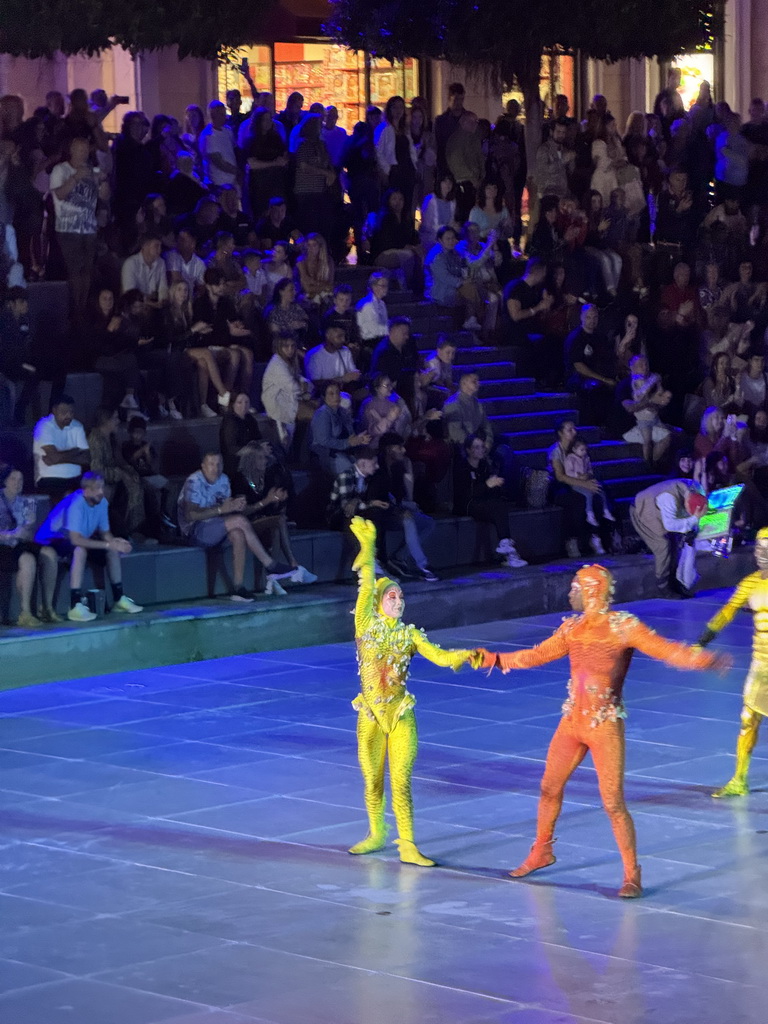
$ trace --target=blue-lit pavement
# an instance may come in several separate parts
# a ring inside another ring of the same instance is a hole
[[[9,1024],[520,1024],[765,1024],[768,929],[768,726],[756,749],[749,798],[717,802],[708,793],[730,777],[752,621],[743,615],[716,645],[734,655],[730,676],[678,672],[636,656],[628,677],[628,799],[636,822],[646,896],[635,903],[616,899],[622,869],[589,761],[568,785],[553,867],[523,882],[507,879],[504,872],[522,860],[532,839],[542,763],[565,690],[567,663],[510,675],[444,671],[416,658],[410,687],[417,697],[420,744],[414,787],[418,845],[443,866],[428,870],[400,865],[393,845],[381,854],[353,859],[345,850],[366,833],[355,747],[356,672],[352,644],[268,653],[0,692],[0,1021]],[[431,634],[445,646],[525,647],[546,637],[562,617],[557,614]],[[644,602],[633,609],[667,636],[693,641],[724,594],[709,594],[688,602]]]

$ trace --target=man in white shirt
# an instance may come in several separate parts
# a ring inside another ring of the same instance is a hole
[[[206,185],[218,187],[226,184],[237,185],[238,169],[235,151],[235,137],[231,129],[226,123],[227,109],[221,101],[213,100],[208,106],[210,122],[202,131],[199,138],[199,148],[202,158]]]
[[[89,465],[90,453],[83,424],[74,419],[74,400],[67,395],[62,394],[54,401],[50,415],[39,420],[35,426],[33,439],[34,476],[37,491],[51,496],[55,501],[78,489],[83,468]]]
[[[204,291],[203,277],[206,269],[204,261],[196,254],[196,244],[194,236],[189,230],[182,228],[177,232],[177,246],[175,250],[170,250],[163,255],[171,284],[182,281],[188,284],[190,300]]]
[[[389,279],[386,272],[376,271],[370,275],[368,282],[368,294],[356,304],[356,315],[362,343],[369,349],[373,349],[379,341],[388,336],[389,332],[389,322],[387,306],[384,300],[388,293],[389,285]]]
[[[316,393],[320,391],[324,382],[333,381],[342,386],[357,382],[361,375],[355,366],[351,351],[344,343],[345,337],[342,327],[330,325],[325,330],[323,343],[311,349],[305,357],[305,374],[312,384]]]
[[[674,479],[660,482],[638,493],[630,510],[630,517],[633,527],[654,556],[656,581],[660,596],[671,597],[682,594],[687,597],[692,579],[687,583],[681,578],[686,544],[683,538],[696,533],[701,518],[707,509],[707,499],[701,494],[693,480]],[[672,572],[673,556],[680,548],[673,577]]]
[[[162,241],[157,234],[148,234],[143,238],[140,251],[124,260],[121,272],[121,286],[123,294],[134,289],[140,291],[148,304],[157,307],[166,303],[168,298],[168,290],[166,265],[161,257]]]

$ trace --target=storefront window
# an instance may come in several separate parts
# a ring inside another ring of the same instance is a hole
[[[336,105],[339,111],[339,124],[349,131],[364,116],[365,100],[365,69],[363,55],[333,44],[317,43],[276,43],[274,47],[275,62],[274,73],[277,110],[283,109],[288,95],[296,90],[303,95],[305,111],[314,102]]]
[[[383,108],[389,98],[396,95],[402,96],[408,104],[418,93],[418,61],[409,58],[402,62],[397,62],[393,65],[388,61],[381,59],[371,58],[370,65],[370,103]]]
[[[227,90],[239,89],[243,97],[243,110],[248,111],[253,104],[249,88],[238,68],[243,59],[247,60],[251,76],[259,91],[273,91],[272,56],[270,46],[241,47],[232,58],[219,64],[218,73],[218,85],[219,97],[224,103]]]
[[[562,94],[568,97],[571,116],[574,109],[574,57],[565,54],[554,52],[542,56],[540,79],[540,87],[539,91],[542,102],[547,110],[551,110],[554,105],[555,95]],[[521,90],[516,86],[502,95],[502,109],[510,99],[516,99],[523,105],[523,96]]]
[[[707,81],[712,87],[715,72],[714,61],[714,55],[710,50],[680,55],[672,60],[671,66],[681,69],[681,85],[678,91],[683,99],[684,110],[688,110],[697,99],[699,88],[702,82]]]

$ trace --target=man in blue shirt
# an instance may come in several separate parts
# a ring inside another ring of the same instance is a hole
[[[74,622],[87,622],[96,618],[96,614],[89,610],[82,587],[84,570],[87,561],[106,566],[115,602],[113,610],[134,614],[143,611],[142,607],[123,593],[120,557],[131,552],[132,546],[127,540],[115,537],[109,528],[108,503],[104,495],[104,478],[94,471],[83,474],[81,488],[66,497],[53,508],[39,528],[35,537],[35,542],[55,548],[57,555],[71,559],[70,576],[71,604],[68,619]]]

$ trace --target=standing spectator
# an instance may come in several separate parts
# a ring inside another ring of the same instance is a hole
[[[113,535],[110,528],[108,506],[104,493],[104,479],[98,472],[88,472],[83,475],[81,488],[64,498],[51,510],[35,536],[36,543],[54,548],[58,557],[70,561],[70,609],[66,618],[74,622],[92,621],[97,616],[89,610],[82,586],[85,567],[88,561],[101,567],[105,565],[109,576],[114,600],[113,611],[135,614],[144,610],[123,592],[120,557],[133,551],[130,542]]]
[[[276,128],[268,110],[262,106],[254,108],[251,117],[251,127],[244,150],[247,165],[248,195],[251,215],[256,220],[264,215],[273,197],[282,196],[286,190],[286,170],[288,162],[287,148],[284,140]],[[274,235],[273,241],[287,236],[287,231]]]
[[[412,102],[409,130],[410,137],[416,154],[416,185],[411,212],[420,207],[426,196],[434,191],[437,155],[434,133],[429,119],[426,101],[416,96]]]
[[[186,150],[180,150],[176,155],[176,165],[171,171],[165,191],[169,215],[175,217],[183,215],[194,209],[201,200],[208,194],[195,170],[194,155]]]
[[[276,119],[283,127],[287,138],[295,126],[301,121],[304,99],[303,95],[297,91],[290,93],[287,99],[285,109],[277,115]]]
[[[748,180],[750,145],[746,138],[741,134],[741,120],[738,114],[730,113],[725,118],[722,129],[715,139],[715,187],[718,201],[723,202],[727,199],[734,199],[741,203]]]
[[[568,126],[564,119],[559,119],[554,125],[549,139],[540,145],[536,153],[535,172],[535,182],[539,200],[546,195],[554,195],[561,199],[569,194],[568,176],[575,160],[575,153],[565,148]]]
[[[302,233],[317,232],[330,241],[334,236],[334,198],[331,190],[337,180],[337,173],[332,166],[328,151],[321,138],[322,120],[318,114],[308,114],[303,120],[299,129],[300,141],[295,157],[294,195],[296,204],[296,218]]]
[[[446,154],[447,143],[451,136],[458,130],[460,120],[464,112],[465,89],[462,83],[455,82],[450,84],[448,88],[448,105],[446,111],[435,118],[434,127],[437,152],[437,162],[438,174],[442,176],[448,169]]]
[[[344,151],[347,139],[347,131],[337,123],[339,116],[337,106],[330,105],[325,108],[325,113],[321,135],[322,140],[328,150],[331,163],[338,173],[341,169],[344,161]]]
[[[485,174],[485,163],[477,116],[469,111],[465,111],[459,121],[459,130],[452,133],[446,144],[446,158],[447,166],[456,183],[456,217],[460,224],[466,221],[476,200],[478,190]]]
[[[151,125],[141,111],[130,111],[124,115],[120,134],[115,141],[113,149],[114,167],[114,189],[113,206],[116,224],[119,230],[122,252],[130,252],[136,240],[136,216],[145,197],[154,190],[154,169],[152,151],[143,143]]]
[[[221,456],[216,453],[205,453],[199,470],[187,478],[178,499],[178,519],[182,534],[197,546],[206,549],[216,548],[225,543],[231,544],[233,551],[233,588],[230,594],[230,600],[243,603],[253,602],[255,595],[244,587],[245,560],[246,548],[266,569],[268,589],[274,581],[292,575],[292,566],[277,562],[268,555],[245,516],[246,501],[243,496],[232,498],[230,480],[222,471]]]
[[[226,122],[227,114],[225,105],[220,100],[213,100],[208,104],[209,122],[200,134],[199,145],[203,166],[204,180],[209,187],[217,187],[227,184],[236,185],[239,175],[235,151],[235,139],[231,129]]]
[[[48,494],[55,501],[77,489],[84,468],[89,465],[90,453],[83,425],[74,418],[74,399],[62,393],[53,401],[50,414],[37,422],[34,429],[33,449],[35,484],[38,492]]]
[[[49,546],[41,546],[33,541],[35,514],[34,499],[22,497],[24,482],[22,473],[10,466],[0,467],[0,573],[16,574],[16,586],[20,608],[16,626],[27,628],[37,626],[43,623],[57,623],[62,621],[53,609],[53,603],[57,572],[56,552]],[[31,607],[32,592],[39,573],[41,586],[38,617],[33,614]]]
[[[421,244],[427,253],[437,240],[437,230],[444,225],[457,226],[456,215],[455,184],[452,176],[447,172],[437,179],[435,192],[427,195],[424,200],[421,210],[421,220],[419,232]]]
[[[395,189],[401,192],[405,201],[405,209],[411,213],[416,177],[417,156],[408,129],[405,103],[401,95],[388,98],[385,109],[384,118],[375,135],[377,159],[383,183],[388,189]]]
[[[96,209],[99,200],[108,198],[109,191],[107,183],[100,181],[98,173],[89,162],[89,146],[87,140],[76,138],[70,143],[68,160],[57,164],[51,172],[50,184],[56,218],[56,236],[66,268],[73,310],[78,320],[82,317],[87,303],[96,251],[97,220]]]
[[[363,227],[369,215],[378,208],[380,191],[377,157],[373,130],[367,121],[355,123],[351,137],[346,142],[343,155],[343,164],[347,172],[347,188],[351,209],[351,216],[355,242],[359,261],[364,250],[363,239]]]
[[[310,422],[316,407],[311,401],[309,383],[299,372],[296,340],[292,333],[278,332],[274,342],[274,353],[264,372],[261,397],[266,413],[275,425],[280,442],[287,451],[291,447],[298,422]]]
[[[182,141],[190,151],[194,154],[196,167],[201,172],[203,167],[199,149],[200,137],[205,127],[205,117],[202,109],[199,105],[191,104],[186,107],[184,118],[184,131],[181,137]]]

